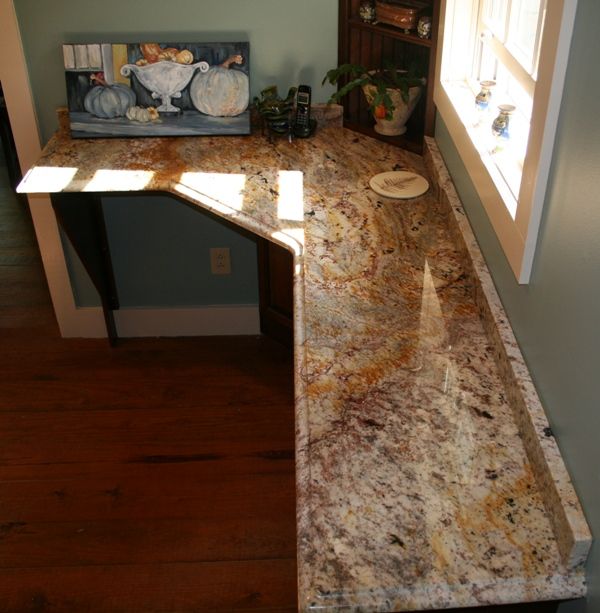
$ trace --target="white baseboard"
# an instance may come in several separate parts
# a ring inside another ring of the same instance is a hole
[[[125,308],[114,311],[115,322],[119,337],[158,337],[236,335],[251,335],[260,334],[259,310],[257,305],[211,305],[191,308]],[[68,326],[68,332],[62,336],[92,338],[106,335],[101,307],[76,309],[75,318],[80,320],[77,325]]]

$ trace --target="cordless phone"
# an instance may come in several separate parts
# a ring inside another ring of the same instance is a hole
[[[311,135],[314,129],[314,125],[311,121],[310,113],[311,99],[311,87],[306,85],[300,85],[298,88],[296,100],[296,111],[293,129],[294,135],[301,138],[305,138]]]

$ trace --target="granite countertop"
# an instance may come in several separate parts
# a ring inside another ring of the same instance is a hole
[[[497,341],[484,320],[472,267],[451,226],[451,208],[436,183],[424,197],[399,202],[377,196],[367,185],[371,175],[400,168],[431,176],[422,158],[331,124],[307,140],[268,142],[263,136],[113,140],[71,140],[65,130],[55,135],[23,182],[21,192],[75,191],[116,192],[145,190],[170,192],[288,248],[295,254],[295,291],[296,438],[299,605],[300,611],[400,611],[580,597],[585,594],[583,566],[589,544],[589,532],[553,439],[541,442],[541,461],[532,461],[530,436],[524,436],[504,371],[498,361]],[[547,476],[557,494],[554,498],[545,494]]]

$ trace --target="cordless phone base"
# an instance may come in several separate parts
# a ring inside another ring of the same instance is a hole
[[[297,124],[293,126],[292,133],[294,137],[301,138],[306,138],[310,137],[316,132],[317,122],[314,118],[310,118],[308,126],[305,126]]]

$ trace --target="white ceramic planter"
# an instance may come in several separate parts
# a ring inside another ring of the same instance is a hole
[[[397,136],[406,133],[406,123],[411,115],[419,100],[423,89],[420,85],[409,88],[408,104],[404,101],[399,90],[388,88],[387,91],[392,101],[395,108],[391,120],[375,118],[376,124],[374,128],[377,133],[389,136]],[[375,86],[368,84],[363,86],[363,92],[370,105],[377,91]]]

